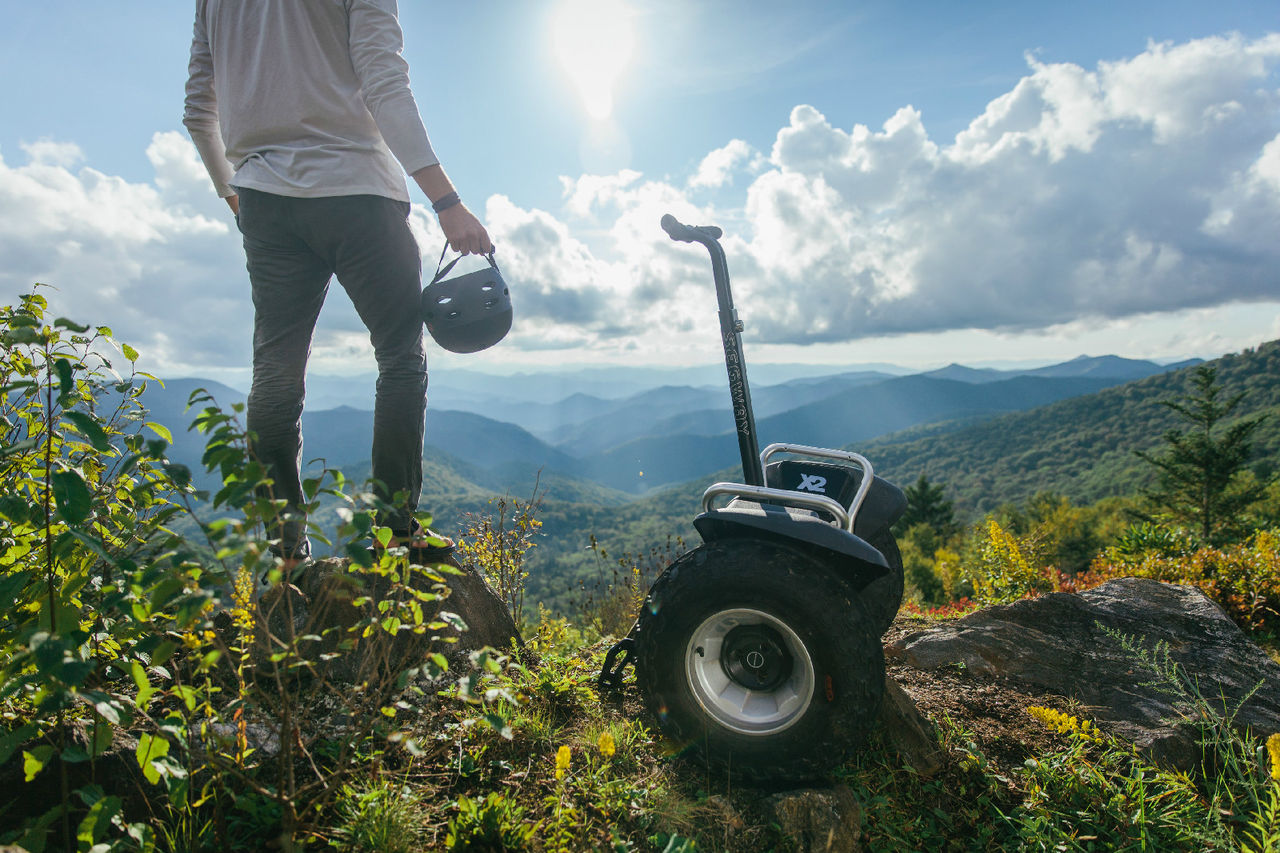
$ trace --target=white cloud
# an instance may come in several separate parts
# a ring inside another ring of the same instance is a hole
[[[176,177],[182,171],[175,158],[195,156],[172,143],[177,134],[157,134],[148,153],[159,174],[176,176],[155,185],[131,183],[87,167],[72,170],[81,157],[76,146],[46,141],[27,146],[28,162],[19,167],[0,160],[0,255],[6,259],[0,271],[0,285],[9,301],[41,281],[56,288],[48,297],[57,312],[81,321],[112,326],[118,337],[152,357],[151,365],[222,365],[244,356],[233,352],[247,340],[243,260],[237,256],[239,240],[230,216],[210,192],[197,207],[188,200],[193,197]]]
[[[27,155],[31,164],[59,167],[69,169],[83,160],[84,156],[81,148],[74,143],[57,141],[48,139],[43,139],[33,143],[25,143],[20,146]]]
[[[1089,68],[1028,58],[1028,73],[949,142],[931,139],[920,112],[905,105],[877,128],[855,123],[848,130],[810,105],[797,106],[770,146],[734,139],[703,157],[691,174],[659,180],[634,171],[563,178],[560,210],[536,210],[499,195],[484,210],[519,315],[508,351],[572,350],[576,360],[694,347],[713,358],[718,338],[708,259],[699,248],[670,242],[657,226],[664,212],[693,224],[722,224],[740,312],[755,343],[832,345],[883,336],[986,328],[1007,336],[1048,329],[1109,328],[1108,324],[1275,298],[1280,287],[1280,93],[1280,34],[1254,40],[1228,35],[1179,44],[1152,44],[1138,56]],[[76,146],[47,140],[27,146],[24,166],[0,162],[0,281],[11,295],[40,279],[60,285],[69,315],[111,324],[127,340],[167,364],[235,366],[247,361],[250,309],[239,239],[187,139],[161,132],[148,149],[155,180],[133,184],[83,166]],[[330,299],[317,334],[314,362],[347,363],[362,347],[361,326],[342,299]],[[433,216],[416,206],[410,218],[430,267],[441,239]]]
[[[749,168],[758,168],[762,161],[760,155],[746,142],[740,139],[734,139],[724,146],[711,152],[703,158],[694,174],[688,181],[689,188],[718,188],[732,183],[734,172],[745,166]]]

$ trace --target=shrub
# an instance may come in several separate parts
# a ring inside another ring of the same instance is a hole
[[[977,562],[968,566],[967,579],[972,586],[975,599],[983,604],[1006,603],[1024,597],[1050,591],[1054,588],[1053,573],[1037,568],[1025,554],[1027,543],[1016,538],[993,519],[988,519],[986,525],[986,537],[979,545]]]
[[[1083,589],[1120,577],[1135,576],[1195,586],[1225,609],[1237,623],[1250,631],[1280,631],[1280,531],[1258,531],[1246,542],[1221,548],[1201,548],[1187,555],[1169,554],[1163,547],[1140,554],[1113,548],[1095,561],[1089,572],[1076,578],[1076,587]]]
[[[456,547],[460,561],[474,566],[485,578],[506,604],[518,626],[524,627],[524,598],[528,572],[524,567],[526,555],[537,544],[533,541],[543,523],[536,516],[541,504],[537,481],[530,501],[523,501],[505,496],[489,500],[490,512],[483,515],[468,514],[463,532]]]
[[[134,370],[137,351],[113,340],[110,329],[45,318],[46,300],[36,292],[0,310],[0,707],[0,764],[20,755],[28,786],[5,816],[0,845],[15,843],[35,853],[51,846],[67,850],[155,849],[157,833],[168,848],[258,849],[268,835],[288,850],[331,799],[344,777],[414,745],[407,729],[418,675],[439,675],[446,659],[434,652],[410,671],[389,665],[391,648],[405,635],[431,636],[447,622],[432,615],[448,587],[431,567],[412,566],[393,548],[374,559],[367,546],[370,536],[386,542],[390,532],[373,523],[378,506],[372,496],[348,497],[341,473],[328,472],[303,484],[312,511],[322,497],[340,502],[351,565],[345,578],[362,613],[349,628],[321,627],[318,635],[299,636],[291,611],[297,592],[268,548],[267,531],[275,530],[285,502],[272,499],[264,467],[252,458],[237,412],[223,413],[203,391],[192,395],[197,427],[207,436],[204,462],[223,482],[211,499],[192,490],[190,472],[166,459],[169,429],[148,421],[140,398],[152,377]],[[325,671],[357,646],[370,662],[356,683],[334,684]],[[118,772],[122,759],[137,762],[145,787]],[[138,788],[156,819],[141,822],[141,805],[125,801]],[[203,539],[191,542],[173,531],[183,521]],[[485,711],[492,701],[482,692],[463,695]],[[261,577],[271,586],[261,599],[254,591]],[[123,377],[111,364],[122,356],[129,369]],[[101,769],[110,751],[115,763],[111,775]],[[268,597],[280,607],[274,616],[263,606]]]

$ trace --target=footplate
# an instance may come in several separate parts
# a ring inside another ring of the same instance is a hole
[[[633,665],[636,652],[636,643],[633,636],[628,636],[614,644],[607,653],[600,673],[597,679],[597,686],[601,689],[621,690],[624,686],[625,671],[628,665]]]

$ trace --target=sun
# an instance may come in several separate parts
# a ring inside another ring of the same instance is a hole
[[[598,121],[607,119],[612,115],[614,87],[620,75],[630,61],[634,45],[633,13],[621,0],[562,0],[552,19],[552,37],[557,59],[579,93],[590,116]]]

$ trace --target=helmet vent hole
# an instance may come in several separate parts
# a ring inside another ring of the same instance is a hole
[[[445,305],[449,304],[452,300],[452,296],[442,296],[437,299],[437,304],[441,305]]]

